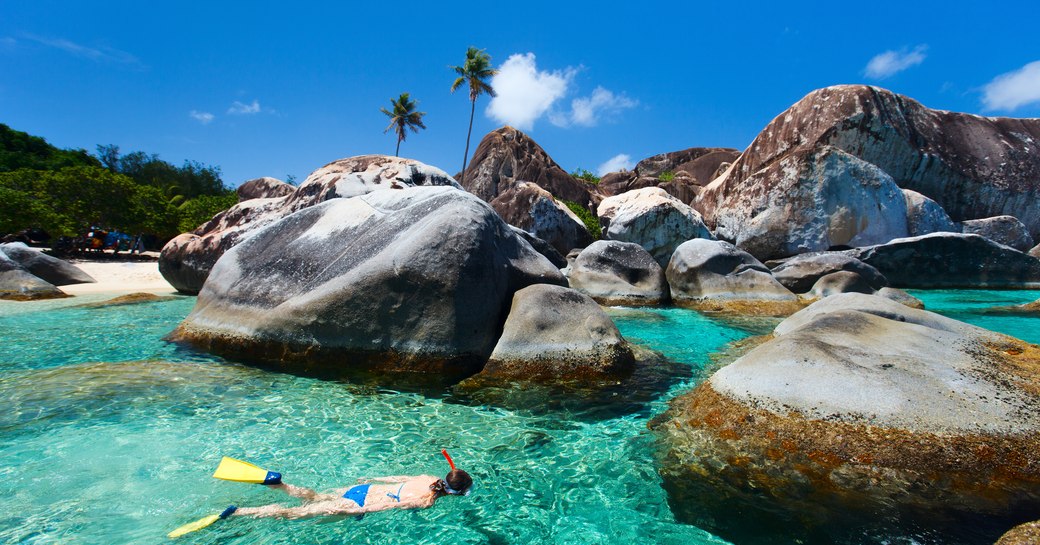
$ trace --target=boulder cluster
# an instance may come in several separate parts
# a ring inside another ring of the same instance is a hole
[[[43,253],[20,242],[0,244],[0,299],[20,301],[59,298],[68,296],[57,286],[96,282],[96,280],[74,265]]]

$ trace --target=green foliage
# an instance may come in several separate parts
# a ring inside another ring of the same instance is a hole
[[[675,173],[671,171],[664,171],[658,175],[658,179],[663,182],[672,182],[675,178]]]
[[[593,185],[595,185],[599,183],[601,179],[600,177],[585,169],[579,167],[569,174],[576,179],[584,181]]]
[[[82,149],[64,150],[55,147],[47,143],[45,139],[12,129],[4,124],[0,124],[0,172],[7,172],[23,169],[46,170],[58,170],[62,168],[76,166],[100,166],[100,162]]]
[[[406,129],[410,129],[413,132],[417,133],[420,128],[425,129],[422,118],[426,113],[417,111],[417,101],[410,99],[409,93],[402,93],[397,100],[391,98],[392,110],[381,108],[381,112],[390,117],[390,123],[384,131],[384,134],[394,128],[397,139],[397,149],[395,152],[395,156],[399,155],[399,151],[400,143],[406,139]]]
[[[182,195],[186,200],[201,195],[223,195],[227,190],[222,181],[219,167],[208,166],[195,161],[185,161],[181,168],[162,160],[155,154],[148,154],[139,151],[120,156],[119,146],[109,145],[98,145],[97,150],[98,158],[103,165],[113,171],[128,176],[141,185],[148,185],[162,189],[170,195]]]
[[[594,240],[598,240],[602,237],[601,227],[597,217],[587,208],[576,202],[563,200],[562,202],[581,219],[590,234]]]
[[[211,195],[203,195],[185,202],[178,208],[180,219],[178,228],[180,232],[188,232],[194,230],[211,219],[214,215],[238,203],[237,193],[230,191],[222,195],[217,196]]]

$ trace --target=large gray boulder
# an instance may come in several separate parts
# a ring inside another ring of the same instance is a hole
[[[856,273],[872,286],[876,290],[888,285],[888,281],[877,269],[853,257],[841,252],[819,252],[800,255],[787,259],[772,269],[772,274],[780,283],[793,292],[799,294],[808,292],[819,279],[827,275],[841,271]]]
[[[413,160],[377,155],[367,155],[337,160],[316,170],[296,189],[285,196],[246,200],[218,214],[208,222],[190,233],[184,233],[173,239],[163,248],[159,260],[159,269],[165,279],[180,292],[195,294],[200,291],[212,267],[222,254],[257,230],[266,226],[291,213],[331,199],[352,197],[380,190],[394,190],[417,186],[448,186],[460,188],[456,182],[443,171]]]
[[[994,217],[962,221],[960,225],[963,233],[976,234],[1023,252],[1028,252],[1034,245],[1034,240],[1025,225],[1015,217],[1006,215]]]
[[[695,239],[681,244],[674,253],[666,269],[666,275],[672,301],[677,305],[703,309],[742,310],[748,307],[760,309],[761,313],[773,314],[778,311],[787,314],[799,308],[799,298],[775,279],[769,269],[750,254],[727,242]]]
[[[810,293],[817,298],[821,298],[843,293],[852,293],[873,294],[878,291],[872,284],[860,275],[854,272],[846,271],[838,271],[823,276],[812,286]]]
[[[593,243],[580,252],[570,268],[568,279],[571,287],[590,296],[600,304],[638,306],[662,304],[668,300],[669,292],[663,269],[643,247],[634,243],[601,240]]]
[[[1040,285],[1040,260],[978,235],[951,233],[935,233],[927,235],[894,240],[886,244],[846,251],[847,254],[872,266],[882,273],[893,286],[903,288],[1020,288]]]
[[[7,256],[4,252],[0,251],[0,300],[6,300],[23,301],[66,297],[67,295],[55,286],[32,274],[19,264]]]
[[[918,236],[938,232],[960,232],[961,228],[954,222],[938,203],[919,193],[908,189],[902,189],[906,201],[907,211],[908,236]]]
[[[914,190],[938,202],[954,221],[1005,215],[1014,216],[1027,225],[1033,238],[1040,238],[1040,120],[987,117],[930,109],[909,98],[880,88],[861,85],[841,85],[815,90],[771,121],[724,175],[704,189],[696,204],[709,226],[716,226],[731,207],[748,208],[746,194],[762,193],[784,181],[789,172],[811,170],[807,163],[818,162],[818,154],[811,152],[832,146],[882,170],[902,188]]]
[[[827,250],[839,246],[864,246],[882,243],[908,235],[906,199],[892,177],[879,168],[833,146],[819,146],[782,156],[777,162],[765,166],[740,184],[739,188],[718,189],[730,178],[723,177],[709,185],[698,201],[698,209],[712,210],[716,237],[731,242],[762,260]]]
[[[241,184],[236,190],[239,202],[261,198],[274,198],[283,197],[293,192],[295,187],[281,180],[271,177],[262,177],[249,180]]]
[[[79,268],[63,260],[48,255],[38,250],[29,247],[22,242],[0,244],[0,251],[31,274],[55,286],[59,286],[86,283],[96,283],[95,279]]]
[[[998,520],[1040,508],[1040,349],[1028,343],[872,295],[846,294],[825,298],[780,323],[770,339],[717,372],[692,392],[676,398],[655,425],[666,451],[661,471],[676,517],[702,526],[736,542],[766,542],[779,523],[793,540],[812,536],[816,542],[845,542],[881,521],[892,520],[909,511],[928,513],[914,521],[939,530],[965,512]],[[717,512],[742,512],[741,518],[716,518]]]
[[[567,206],[558,201],[547,191],[532,183],[520,181],[505,190],[490,202],[491,207],[509,224],[524,230],[547,242],[558,252],[564,255],[572,249],[584,247],[592,242],[592,238],[584,224]]]
[[[697,212],[659,187],[639,189],[605,199],[600,204],[598,215],[604,227],[603,236],[608,239],[639,244],[651,254],[658,263],[664,266],[677,246],[693,238],[714,239]]]
[[[451,187],[418,187],[391,191],[376,191],[350,199],[334,199],[300,210],[260,230],[225,252],[211,271],[193,310],[171,337],[219,354],[265,363],[296,372],[345,375],[361,371],[422,372],[457,377],[478,371],[493,351],[514,292],[534,283],[566,284],[558,270],[512,231],[487,204],[470,194]]]
[[[612,321],[593,299],[569,288],[539,283],[515,292],[502,334],[481,375],[490,377],[528,380],[549,379],[594,379],[623,376],[631,372],[634,364],[633,352]]]

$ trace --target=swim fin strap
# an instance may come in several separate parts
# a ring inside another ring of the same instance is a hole
[[[218,467],[212,477],[230,481],[271,485],[281,484],[281,474],[265,470],[247,462],[227,457],[223,457]]]

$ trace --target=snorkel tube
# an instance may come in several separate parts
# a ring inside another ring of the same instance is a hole
[[[455,465],[452,459],[446,450],[447,449],[442,449],[441,453],[445,458],[446,459],[450,466],[452,471],[456,471],[457,470]]]

